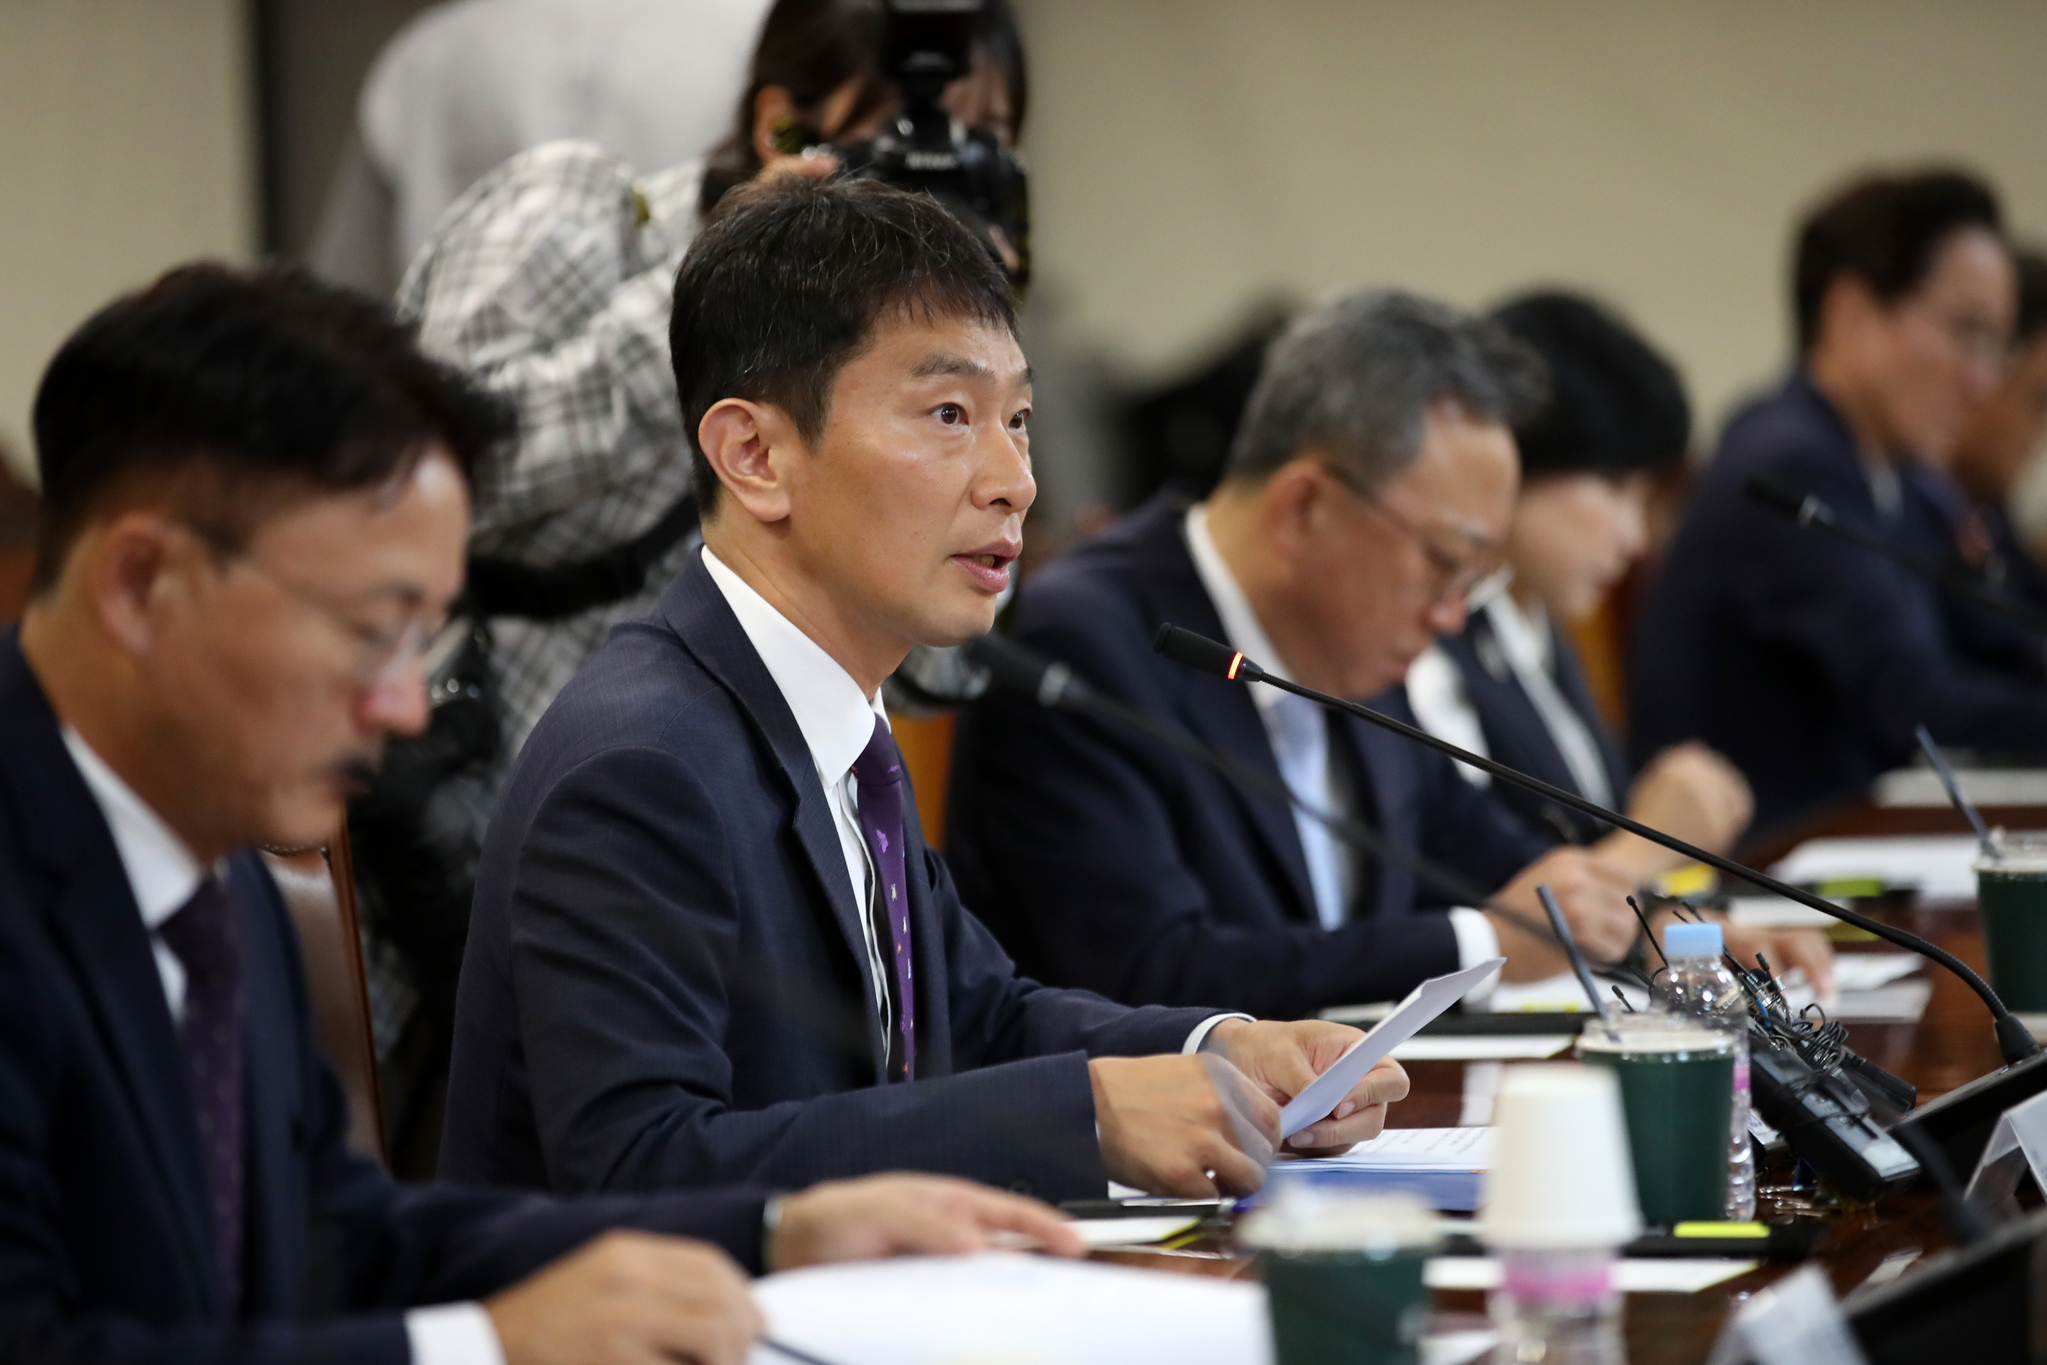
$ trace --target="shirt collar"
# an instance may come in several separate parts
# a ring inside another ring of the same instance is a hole
[[[1538,603],[1525,608],[1510,592],[1500,592],[1484,608],[1503,649],[1512,657],[1518,655],[1529,668],[1549,672],[1553,663],[1551,638],[1546,610]]]
[[[1294,680],[1209,532],[1207,505],[1199,503],[1189,508],[1184,519],[1184,532],[1200,582],[1215,607],[1228,644],[1244,654],[1266,672],[1287,681]],[[1271,709],[1286,694],[1269,687],[1248,689],[1261,712]]]
[[[706,547],[701,551],[704,566],[728,603],[790,709],[827,787],[839,785],[872,739],[876,717],[887,720],[879,691],[872,697],[865,696],[850,675],[830,655]]]
[[[156,813],[90,747],[70,725],[62,727],[63,740],[108,826],[146,928],[152,933],[190,901],[207,870]]]

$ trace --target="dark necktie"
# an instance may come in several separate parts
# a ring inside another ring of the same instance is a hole
[[[903,1047],[890,1068],[890,1079],[906,1079],[915,1076],[915,1029],[911,939],[903,846],[904,834],[901,759],[886,722],[877,716],[869,744],[854,764],[861,832],[876,866],[876,885],[870,914],[887,922],[887,936],[877,941],[892,951],[893,981],[887,983],[892,993]]]
[[[199,1133],[216,1246],[231,1318],[238,1315],[241,1286],[243,1225],[243,1005],[241,952],[232,904],[219,881],[208,876],[185,905],[160,927],[160,937],[184,966],[187,981],[180,1038]]]

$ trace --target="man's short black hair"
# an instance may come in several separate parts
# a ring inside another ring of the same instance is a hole
[[[105,499],[140,482],[206,474],[205,506],[183,509],[221,550],[237,550],[254,530],[257,515],[293,494],[341,492],[376,487],[402,476],[437,441],[470,479],[487,453],[513,430],[510,412],[447,366],[425,357],[387,307],[366,296],[322,283],[302,271],[205,263],[181,267],[100,310],[66,340],[46,369],[36,394],[32,417],[43,502],[36,579],[39,588],[53,583],[77,534]]]
[[[682,412],[693,455],[692,488],[705,516],[715,507],[720,483],[696,442],[697,429],[711,406],[728,397],[773,405],[789,415],[805,441],[815,443],[826,425],[833,385],[841,369],[870,343],[878,324],[889,314],[925,319],[966,317],[1016,332],[1011,284],[985,245],[934,199],[871,180],[786,178],[733,191],[690,248],[677,276],[670,330],[671,355]]]
[[[1837,277],[1846,273],[1862,280],[1879,300],[1889,303],[1909,293],[1925,280],[1943,243],[1957,230],[1974,227],[2002,236],[2002,213],[1995,191],[1981,178],[1960,169],[1934,168],[1914,172],[1870,175],[1855,181],[1833,194],[1808,216],[1799,229],[1795,253],[1793,287],[1799,353],[1807,353],[1817,339],[1820,308],[1827,289]]]
[[[1674,367],[1628,324],[1590,298],[1561,290],[1522,295],[1494,309],[1491,318],[1542,355],[1550,376],[1550,398],[1537,413],[1514,428],[1525,478],[1587,472],[1618,475],[1666,469],[1683,461],[1691,436],[1691,411],[1681,379]]]

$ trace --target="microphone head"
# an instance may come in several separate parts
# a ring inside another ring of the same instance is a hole
[[[1828,515],[1825,505],[1812,495],[1804,492],[1772,476],[1759,474],[1751,476],[1744,482],[1743,491],[1750,500],[1802,520]]]
[[[967,642],[961,647],[971,662],[987,671],[998,685],[1034,699],[1046,707],[1056,706],[1082,690],[1082,685],[1065,665],[1046,658],[1012,640],[991,633]]]
[[[1246,658],[1242,652],[1171,623],[1162,623],[1154,634],[1153,642],[1156,652],[1181,665],[1234,681],[1257,681],[1264,677],[1263,670]]]

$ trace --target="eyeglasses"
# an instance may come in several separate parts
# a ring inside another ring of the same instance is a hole
[[[327,622],[330,627],[350,641],[356,653],[351,672],[354,680],[361,688],[376,689],[397,680],[410,668],[424,660],[429,672],[452,636],[458,641],[463,623],[445,618],[435,620],[413,610],[394,626],[379,626],[365,622],[323,597],[280,578],[248,554],[225,543],[218,534],[183,522],[175,523],[201,542],[225,571],[240,566]]]
[[[1428,563],[1431,575],[1428,603],[1433,607],[1458,602],[1467,613],[1479,611],[1512,583],[1513,569],[1505,563],[1503,547],[1474,534],[1462,533],[1473,548],[1461,553],[1442,547],[1431,535],[1386,502],[1377,492],[1361,488],[1352,474],[1331,463],[1323,467],[1352,495],[1378,512],[1415,543]]]
[[[1913,311],[1938,331],[1962,359],[1969,363],[1993,369],[2001,367],[2009,356],[2010,336],[1985,318],[1965,312],[1939,308],[1920,300]]]

